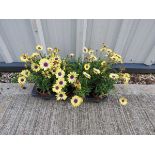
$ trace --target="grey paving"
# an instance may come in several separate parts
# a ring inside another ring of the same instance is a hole
[[[23,90],[19,88],[18,84],[4,84],[0,83],[0,135],[45,135],[49,134],[54,135],[68,135],[72,134],[77,135],[130,135],[148,135],[155,134],[155,85],[130,85],[126,86],[122,85],[116,85],[116,90],[111,93],[108,98],[100,103],[85,103],[78,108],[75,109],[71,107],[69,101],[65,102],[58,102],[50,100],[49,101],[36,98],[31,96],[31,91],[34,84],[28,84],[27,89]],[[120,95],[124,95],[128,98],[129,104],[126,106],[122,106],[118,104],[118,99]]]

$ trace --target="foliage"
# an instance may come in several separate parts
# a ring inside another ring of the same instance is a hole
[[[96,52],[91,49],[84,47],[83,50],[83,58],[79,57],[77,60],[73,53],[63,59],[60,58],[59,54],[59,49],[57,48],[52,49],[51,47],[47,48],[48,55],[42,55],[43,46],[37,44],[36,49],[38,51],[34,53],[30,56],[26,54],[21,55],[21,61],[25,62],[27,69],[22,71],[19,75],[18,81],[22,88],[26,81],[27,80],[35,83],[38,88],[44,93],[46,92],[51,93],[56,93],[57,100],[65,100],[69,96],[73,96],[71,99],[71,104],[75,107],[79,106],[82,103],[86,96],[91,96],[89,95],[101,97],[106,95],[114,88],[114,84],[120,79],[126,83],[130,80],[130,75],[121,71],[117,73],[112,73],[112,65],[118,63],[123,63],[122,57],[104,44],[103,44],[100,50],[102,55],[98,58]],[[125,100],[121,100],[121,104]]]

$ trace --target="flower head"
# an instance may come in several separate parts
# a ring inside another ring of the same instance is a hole
[[[84,65],[84,69],[87,70],[91,69],[90,68],[90,64],[88,63]]]
[[[65,76],[65,72],[61,69],[60,68],[56,70],[56,75],[55,73],[56,77],[57,78],[63,78]]]
[[[76,82],[74,84],[75,87],[80,90],[81,89],[81,85],[80,81],[76,80]]]
[[[31,68],[34,72],[38,72],[40,70],[40,66],[38,64],[34,63],[31,64]]]
[[[52,65],[51,64],[49,60],[45,58],[44,58],[40,60],[39,65],[40,63],[40,68],[45,70],[50,69]]]
[[[62,90],[62,87],[60,85],[56,84],[54,84],[52,88],[53,92],[58,93]]]
[[[19,78],[18,76],[18,83],[22,85],[24,85],[26,81],[26,78],[24,76],[20,76]]]
[[[47,50],[50,54],[54,51],[53,50],[51,47],[48,47]]]
[[[93,72],[96,74],[100,74],[100,70],[95,68],[93,68]]]
[[[76,95],[72,97],[71,102],[71,103],[73,107],[77,107],[81,105],[83,103],[83,99],[79,96]]]
[[[67,83],[64,78],[60,78],[56,81],[56,85],[57,84],[63,88],[64,86],[65,88],[66,83]]]
[[[54,48],[53,52],[56,53],[58,53],[60,50],[58,48]]]
[[[128,101],[127,98],[123,97],[119,98],[119,101],[121,105],[127,105]]]
[[[119,75],[114,73],[110,73],[109,77],[114,80],[117,80],[119,77]]]
[[[43,46],[39,45],[37,45],[36,48],[36,50],[41,51],[43,50]]]
[[[83,71],[83,75],[87,78],[90,79],[91,77],[88,73],[84,72]]]
[[[101,66],[106,66],[107,62],[106,61],[102,61],[101,64]]]
[[[88,51],[89,53],[88,48],[84,47],[83,50],[84,53],[88,53]]]
[[[42,71],[42,75],[47,78],[51,78],[51,74],[50,71]]]
[[[20,60],[23,62],[28,62],[29,60],[29,58],[27,54],[23,54],[20,56]]]
[[[66,100],[67,98],[67,97],[66,93],[61,91],[62,92],[57,93],[56,95],[56,99],[59,100]]]
[[[31,58],[34,58],[40,56],[40,54],[38,52],[34,52],[31,56]]]
[[[25,77],[29,77],[30,73],[30,71],[28,70],[22,70],[22,72],[20,74]]]
[[[68,77],[68,82],[70,83],[74,83],[76,80],[78,76],[79,75],[75,72],[69,72],[71,73],[67,75]]]

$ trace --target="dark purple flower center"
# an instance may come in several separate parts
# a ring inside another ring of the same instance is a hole
[[[60,71],[58,74],[60,77],[62,75]]]
[[[59,88],[57,85],[56,87],[57,91]]]
[[[63,81],[60,81],[59,84],[62,85],[63,83]]]
[[[58,95],[61,97],[63,97],[63,94]]]
[[[25,79],[21,79],[22,83],[24,80]]]
[[[121,101],[124,102],[124,99]]]
[[[58,60],[58,58],[55,58],[55,60]]]
[[[75,77],[72,75],[69,77],[72,79]]]
[[[39,67],[37,66],[33,67],[36,69]]]
[[[48,65],[47,61],[46,63],[45,61],[44,66],[47,67]]]
[[[74,99],[74,103],[77,103],[79,101],[76,99]]]

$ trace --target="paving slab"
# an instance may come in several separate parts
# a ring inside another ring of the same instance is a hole
[[[79,108],[74,108],[71,106],[69,101],[63,102],[58,102],[54,100],[45,100],[31,96],[31,92],[34,84],[27,84],[25,89],[21,89],[18,84],[0,83],[0,134],[3,135],[155,135],[155,85],[123,85],[119,84],[115,86],[115,90],[110,93],[107,99],[98,103],[83,103]],[[123,95],[127,97],[129,103],[125,106],[121,106],[118,101],[119,97]]]

